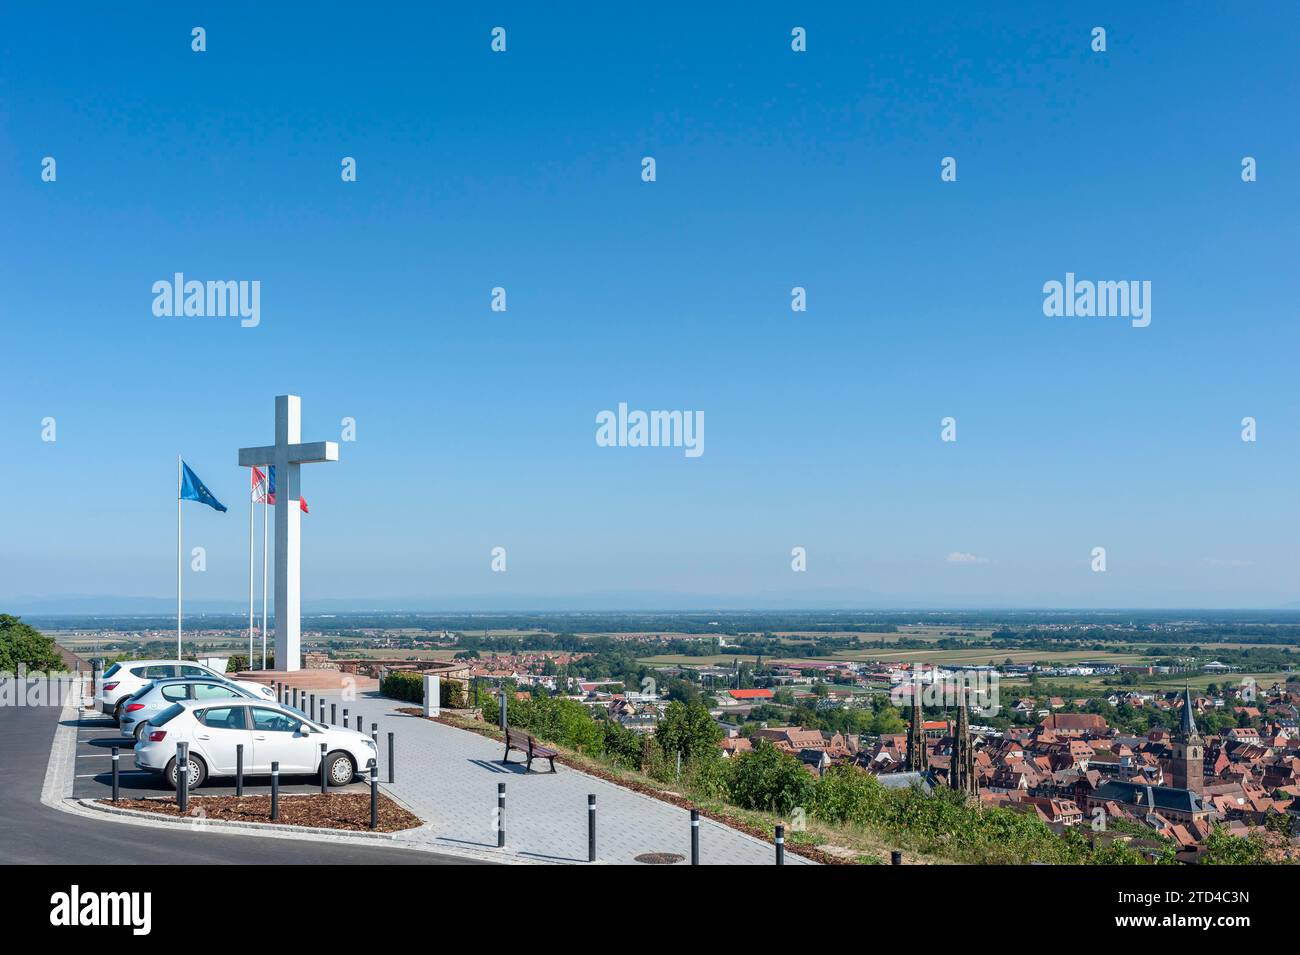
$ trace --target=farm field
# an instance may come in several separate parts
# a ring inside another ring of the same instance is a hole
[[[452,649],[419,649],[359,647],[357,648],[338,649],[331,651],[331,658],[341,658],[352,657],[368,659],[436,660],[441,661],[451,661],[458,650]]]
[[[1079,650],[1060,651],[1048,650],[1008,650],[995,647],[978,647],[961,650],[892,650],[875,648],[841,651],[824,657],[764,656],[765,661],[786,663],[879,660],[885,662],[919,662],[942,665],[968,665],[985,664],[992,660],[1000,665],[1009,658],[1016,663],[1040,662],[1046,664],[1064,665],[1081,661],[1102,659],[1117,663],[1145,662],[1153,658],[1151,654],[1144,652],[1113,653]],[[663,654],[640,658],[640,662],[650,665],[702,666],[717,665],[732,665],[736,660],[755,661],[756,654],[719,654],[704,656],[694,656],[678,654]]]
[[[1289,674],[1278,671],[1222,674],[1182,674],[1138,676],[1134,683],[1121,686],[1107,686],[1101,677],[1044,677],[1044,681],[1055,687],[1070,688],[1080,692],[1106,690],[1143,690],[1159,692],[1169,692],[1182,689],[1185,685],[1194,690],[1204,691],[1210,684],[1225,685],[1234,685],[1247,678],[1253,678],[1260,686],[1267,687],[1276,682],[1285,682]],[[1020,678],[1004,678],[999,682],[1005,687],[1028,685],[1028,680]]]

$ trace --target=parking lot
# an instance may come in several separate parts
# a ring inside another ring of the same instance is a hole
[[[77,723],[76,770],[73,793],[74,798],[112,798],[112,746],[120,746],[119,781],[121,796],[125,798],[146,798],[152,796],[174,796],[175,791],[164,783],[162,775],[136,769],[134,763],[133,739],[123,736],[110,718],[86,710]],[[280,791],[285,794],[319,792],[319,778],[315,776],[298,776],[281,774]],[[195,791],[195,795],[233,795],[235,791],[234,779],[219,778],[208,781]],[[270,791],[270,775],[245,776],[245,792]],[[359,779],[348,786],[331,787],[331,792],[369,792],[368,784]]]

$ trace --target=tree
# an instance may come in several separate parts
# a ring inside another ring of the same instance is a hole
[[[781,751],[765,740],[760,740],[754,750],[735,757],[730,783],[731,794],[734,802],[743,808],[772,811],[781,814],[787,814],[797,806],[810,806],[816,791],[815,780],[798,759]]]
[[[899,710],[891,705],[885,705],[876,710],[871,719],[869,732],[880,735],[896,734],[903,732],[906,728]]]
[[[66,669],[54,641],[29,625],[22,622],[20,618],[6,614],[0,614],[0,672],[16,673],[20,665],[31,671],[61,671]]]
[[[674,700],[667,707],[655,731],[655,738],[665,753],[674,754],[679,753],[687,760],[714,750],[724,731],[711,717],[706,706],[702,702],[684,703]]]
[[[1232,836],[1223,826],[1215,824],[1205,843],[1205,851],[1200,864],[1209,865],[1257,865],[1267,862],[1264,843],[1253,834],[1247,837]]]
[[[691,704],[697,702],[700,698],[700,692],[694,684],[682,679],[675,678],[668,680],[666,696],[671,701],[678,701],[685,704]]]

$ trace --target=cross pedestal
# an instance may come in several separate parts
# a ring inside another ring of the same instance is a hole
[[[300,631],[300,464],[338,460],[338,445],[334,442],[300,443],[300,398],[292,394],[275,397],[275,445],[239,449],[240,467],[276,466],[276,480],[274,588],[275,626],[275,665],[279,671],[295,671],[301,669]]]

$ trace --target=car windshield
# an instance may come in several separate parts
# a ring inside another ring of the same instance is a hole
[[[155,727],[159,727],[167,723],[185,709],[179,704],[174,704],[150,719],[150,723]]]
[[[148,684],[130,695],[129,699],[133,701],[148,694],[151,690],[155,688],[156,684]]]
[[[103,674],[104,678],[110,677],[116,673],[121,667],[121,663],[113,663]]]

